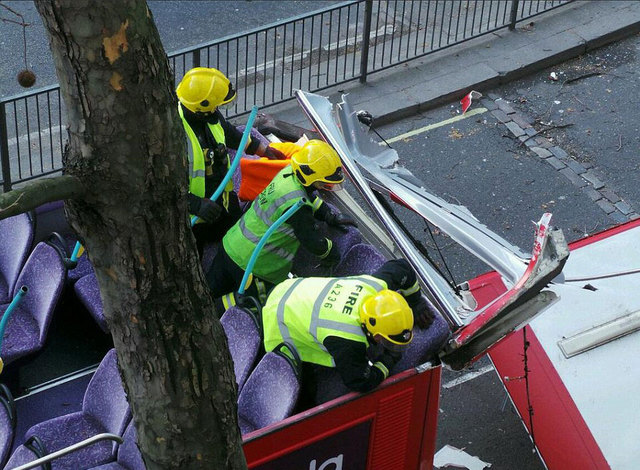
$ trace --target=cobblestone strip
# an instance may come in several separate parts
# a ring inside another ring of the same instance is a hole
[[[532,125],[534,120],[516,111],[509,102],[494,94],[489,93],[487,98],[483,98],[481,102],[499,122],[505,125],[510,132],[515,137],[540,159],[550,165],[580,189],[593,201],[616,223],[622,223],[640,217],[633,208],[602,181],[597,177],[589,164],[583,164],[577,161],[561,148],[555,145],[543,136],[537,134]]]

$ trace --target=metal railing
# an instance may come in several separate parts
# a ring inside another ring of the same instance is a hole
[[[364,83],[369,75],[503,28],[514,29],[517,23],[572,1],[568,0],[435,0],[390,0],[386,1],[357,0],[346,2],[248,31],[240,35],[230,36],[169,54],[169,60],[178,83],[186,71],[195,66],[215,67],[225,72],[235,84],[238,94],[233,107],[227,110],[228,117],[233,118],[247,113],[255,103],[262,109],[292,99],[294,90],[318,91],[356,79]],[[14,184],[61,171],[65,139],[65,113],[58,85],[0,100],[0,164],[3,191],[9,191]]]

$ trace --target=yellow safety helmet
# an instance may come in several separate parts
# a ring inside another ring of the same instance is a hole
[[[200,112],[205,113],[212,112],[219,106],[229,103],[236,97],[236,93],[229,79],[221,72],[215,68],[197,67],[188,71],[184,76],[176,89],[177,97],[184,107],[193,112]]]
[[[291,158],[291,162],[292,168],[297,177],[304,186],[309,186],[313,183],[318,181],[333,184],[340,184],[344,179],[341,161],[336,151],[328,144],[321,140],[310,140],[303,145],[302,149],[294,154]]]
[[[397,292],[385,289],[365,299],[360,308],[360,320],[367,336],[388,349],[398,351],[411,342],[413,338],[412,330],[414,322],[412,310],[403,296]]]

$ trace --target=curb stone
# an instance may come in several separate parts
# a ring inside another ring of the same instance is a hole
[[[530,123],[535,121],[531,118],[515,110],[508,101],[493,93],[488,93],[488,99],[484,99],[483,103],[491,112],[494,117],[508,129],[510,133],[529,148],[541,161],[546,162],[581,190],[604,211],[615,224],[623,223],[640,217],[632,207],[595,175],[593,165],[582,164],[571,156],[562,148],[552,143],[545,136],[537,135]],[[495,105],[489,104],[492,99]]]

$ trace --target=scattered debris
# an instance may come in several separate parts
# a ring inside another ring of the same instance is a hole
[[[620,133],[618,136],[618,138],[619,142],[616,151],[620,151],[622,147],[622,138]]]
[[[453,139],[459,139],[463,137],[464,135],[458,130],[454,128],[454,129],[451,130],[449,134],[449,137]]]
[[[557,129],[566,128],[574,125],[572,124],[574,123],[567,123],[569,124],[554,125],[550,125],[544,128],[537,131],[532,135],[529,136],[525,139],[520,142],[520,146],[524,145],[526,141],[542,133],[552,129]],[[549,142],[553,141],[553,138],[548,138]],[[543,124],[541,121],[541,124],[545,125],[547,124]]]
[[[462,106],[462,113],[465,114],[468,109],[469,109],[471,105],[473,100],[477,100],[481,98],[483,96],[480,92],[474,91],[470,91],[460,102]]]
[[[600,76],[604,74],[601,72],[591,72],[580,76],[568,79],[564,82],[564,84],[568,84],[573,83],[580,80],[594,76]]]
[[[446,445],[435,454],[433,464],[435,468],[441,468],[452,467],[470,470],[482,470],[491,466],[491,464],[483,461],[477,457],[471,455],[458,448],[448,445]]]
[[[551,72],[549,75],[549,79],[553,81],[558,81],[558,76],[556,72]]]

